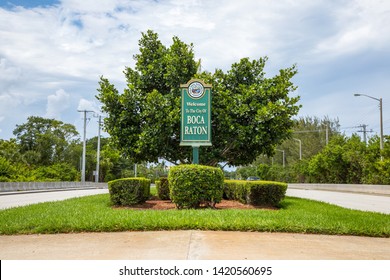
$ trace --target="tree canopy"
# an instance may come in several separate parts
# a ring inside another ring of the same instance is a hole
[[[36,116],[30,116],[27,121],[27,122],[21,125],[17,125],[13,133],[16,137],[17,142],[20,144],[20,151],[25,154],[25,157],[28,163],[47,165],[49,165],[65,159],[66,153],[72,139],[78,136],[78,133],[76,129],[73,125],[64,123],[54,119],[48,119]]]
[[[124,73],[128,85],[121,94],[108,79],[101,77],[97,97],[103,104],[102,109],[108,115],[104,122],[105,128],[118,148],[126,155],[136,162],[157,162],[160,157],[175,163],[185,163],[191,160],[191,148],[180,146],[180,84],[185,84],[192,78],[199,78],[212,85],[212,147],[201,147],[200,160],[201,164],[214,165],[224,162],[230,165],[240,165],[250,163],[260,154],[273,155],[275,147],[291,135],[291,129],[294,123],[292,119],[299,111],[298,98],[289,96],[296,88],[291,80],[297,72],[296,65],[281,70],[274,77],[266,77],[265,68],[267,57],[251,60],[245,57],[232,65],[226,73],[218,69],[213,73],[205,72],[197,73],[198,65],[194,58],[193,45],[184,43],[177,37],[173,37],[172,46],[165,47],[158,38],[158,34],[148,30],[139,41],[139,54],[134,55],[135,63],[134,69],[127,67]]]
[[[250,165],[242,165],[235,171],[225,172],[225,176],[231,178],[246,178],[250,176],[257,176],[264,180],[292,182],[321,183],[354,183],[377,184],[390,184],[390,136],[384,136],[384,149],[380,150],[380,138],[376,136],[370,137],[367,144],[356,135],[350,137],[340,134],[338,120],[332,120],[327,117],[320,119],[316,117],[305,117],[294,121],[292,137],[276,147],[279,152],[271,158],[260,156]],[[57,149],[57,155],[53,157],[49,165],[40,157],[42,148],[49,147],[49,151],[54,151],[53,146],[41,145],[53,136],[54,140],[58,136],[52,133],[52,129],[37,129],[44,124],[49,124],[53,122],[72,127],[59,121],[37,117],[30,117],[25,124],[17,125],[17,130],[22,133],[16,139],[4,140],[0,139],[0,181],[69,181],[80,180],[80,162],[82,151],[82,143],[77,139],[70,137],[65,137],[64,149]],[[101,138],[99,181],[108,181],[125,177],[131,177],[135,175],[134,162],[125,155],[112,144],[111,138]],[[166,176],[168,171],[164,161],[157,165],[144,163],[137,165],[137,175],[155,180],[161,176]],[[96,168],[97,144],[97,136],[87,140],[86,171],[87,180],[94,180],[93,172]],[[302,160],[299,159],[299,145],[297,139],[302,142]],[[282,165],[282,149],[285,156],[285,166]],[[26,142],[34,149],[26,149]],[[326,133],[329,137],[328,145],[326,139]],[[22,134],[25,141],[21,141]],[[48,142],[57,143],[53,140]]]
[[[348,137],[340,132],[338,119],[332,120],[327,117],[321,119],[317,117],[302,117],[296,120],[292,138],[285,141],[277,147],[278,153],[272,158],[260,156],[252,164],[239,167],[236,172],[239,178],[245,178],[249,176],[257,176],[264,180],[306,183],[328,183],[351,184],[390,184],[390,136],[384,136],[384,143],[383,150],[380,149],[380,138],[376,136],[370,137],[368,143],[364,142],[356,133]],[[302,160],[299,154],[299,140],[302,145]],[[284,155],[285,166],[283,166],[283,155]]]
[[[34,116],[30,116],[25,123],[16,126],[14,133],[16,137],[9,140],[0,139],[0,182],[27,181],[76,181],[80,180],[80,176],[82,149],[82,142],[80,142],[76,129],[72,124],[64,123],[58,120]],[[100,142],[99,182],[105,182],[119,178],[135,176],[134,163],[131,159],[124,156],[115,146],[111,145],[110,138],[105,138],[101,137]],[[86,147],[86,177],[87,181],[91,181],[95,179],[93,174],[96,168],[97,156],[98,136],[87,140]],[[167,173],[164,162],[155,166],[140,163],[137,167],[137,175],[146,177],[154,180]]]

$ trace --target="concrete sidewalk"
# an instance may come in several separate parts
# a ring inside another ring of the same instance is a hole
[[[390,260],[390,239],[349,236],[337,236],[281,233],[241,232],[196,231],[185,231],[126,232],[106,233],[81,233],[73,234],[0,236],[0,260],[30,260],[34,259],[45,260],[142,260],[256,260],[262,259],[271,260],[373,260],[377,259]]]

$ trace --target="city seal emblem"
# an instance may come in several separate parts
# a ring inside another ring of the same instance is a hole
[[[198,99],[202,97],[204,93],[204,89],[203,85],[199,82],[194,82],[190,84],[188,88],[188,93],[190,97],[194,99]]]

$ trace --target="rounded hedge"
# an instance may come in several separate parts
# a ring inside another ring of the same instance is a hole
[[[150,195],[150,188],[151,180],[144,178],[122,178],[124,179],[119,179],[108,182],[108,187],[111,200],[113,204],[118,205],[132,205],[142,203],[148,199]]]
[[[284,198],[286,193],[287,187],[287,183],[268,181],[249,181],[229,180],[224,181],[224,195],[226,199],[235,200],[239,201],[243,203],[248,204],[259,206],[273,206],[277,207]]]
[[[159,178],[161,179],[155,181],[157,192],[158,197],[162,200],[170,200],[170,192],[169,187],[168,178],[164,177]]]
[[[203,205],[207,207],[215,207],[215,204],[222,201],[224,176],[222,170],[218,168],[200,165],[180,165],[178,166],[171,167],[168,177],[170,192],[170,197],[178,209],[187,208],[197,208]]]

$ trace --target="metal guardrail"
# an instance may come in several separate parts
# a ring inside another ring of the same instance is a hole
[[[70,189],[91,188],[107,188],[107,183],[103,183],[87,182],[84,183],[80,182],[0,182],[0,192],[5,192],[28,191],[44,190],[61,189]]]
[[[287,187],[294,189],[319,190],[346,192],[363,193],[367,194],[390,195],[390,185],[380,185],[358,184],[303,184],[289,183]]]
[[[107,183],[103,183],[87,182],[84,183],[80,182],[0,182],[0,192],[34,191],[40,190],[69,189],[91,188],[95,188],[100,189],[108,187]],[[348,192],[362,193],[373,194],[390,195],[390,185],[379,185],[357,184],[305,184],[289,183],[287,187],[294,189],[321,190],[331,191]]]

